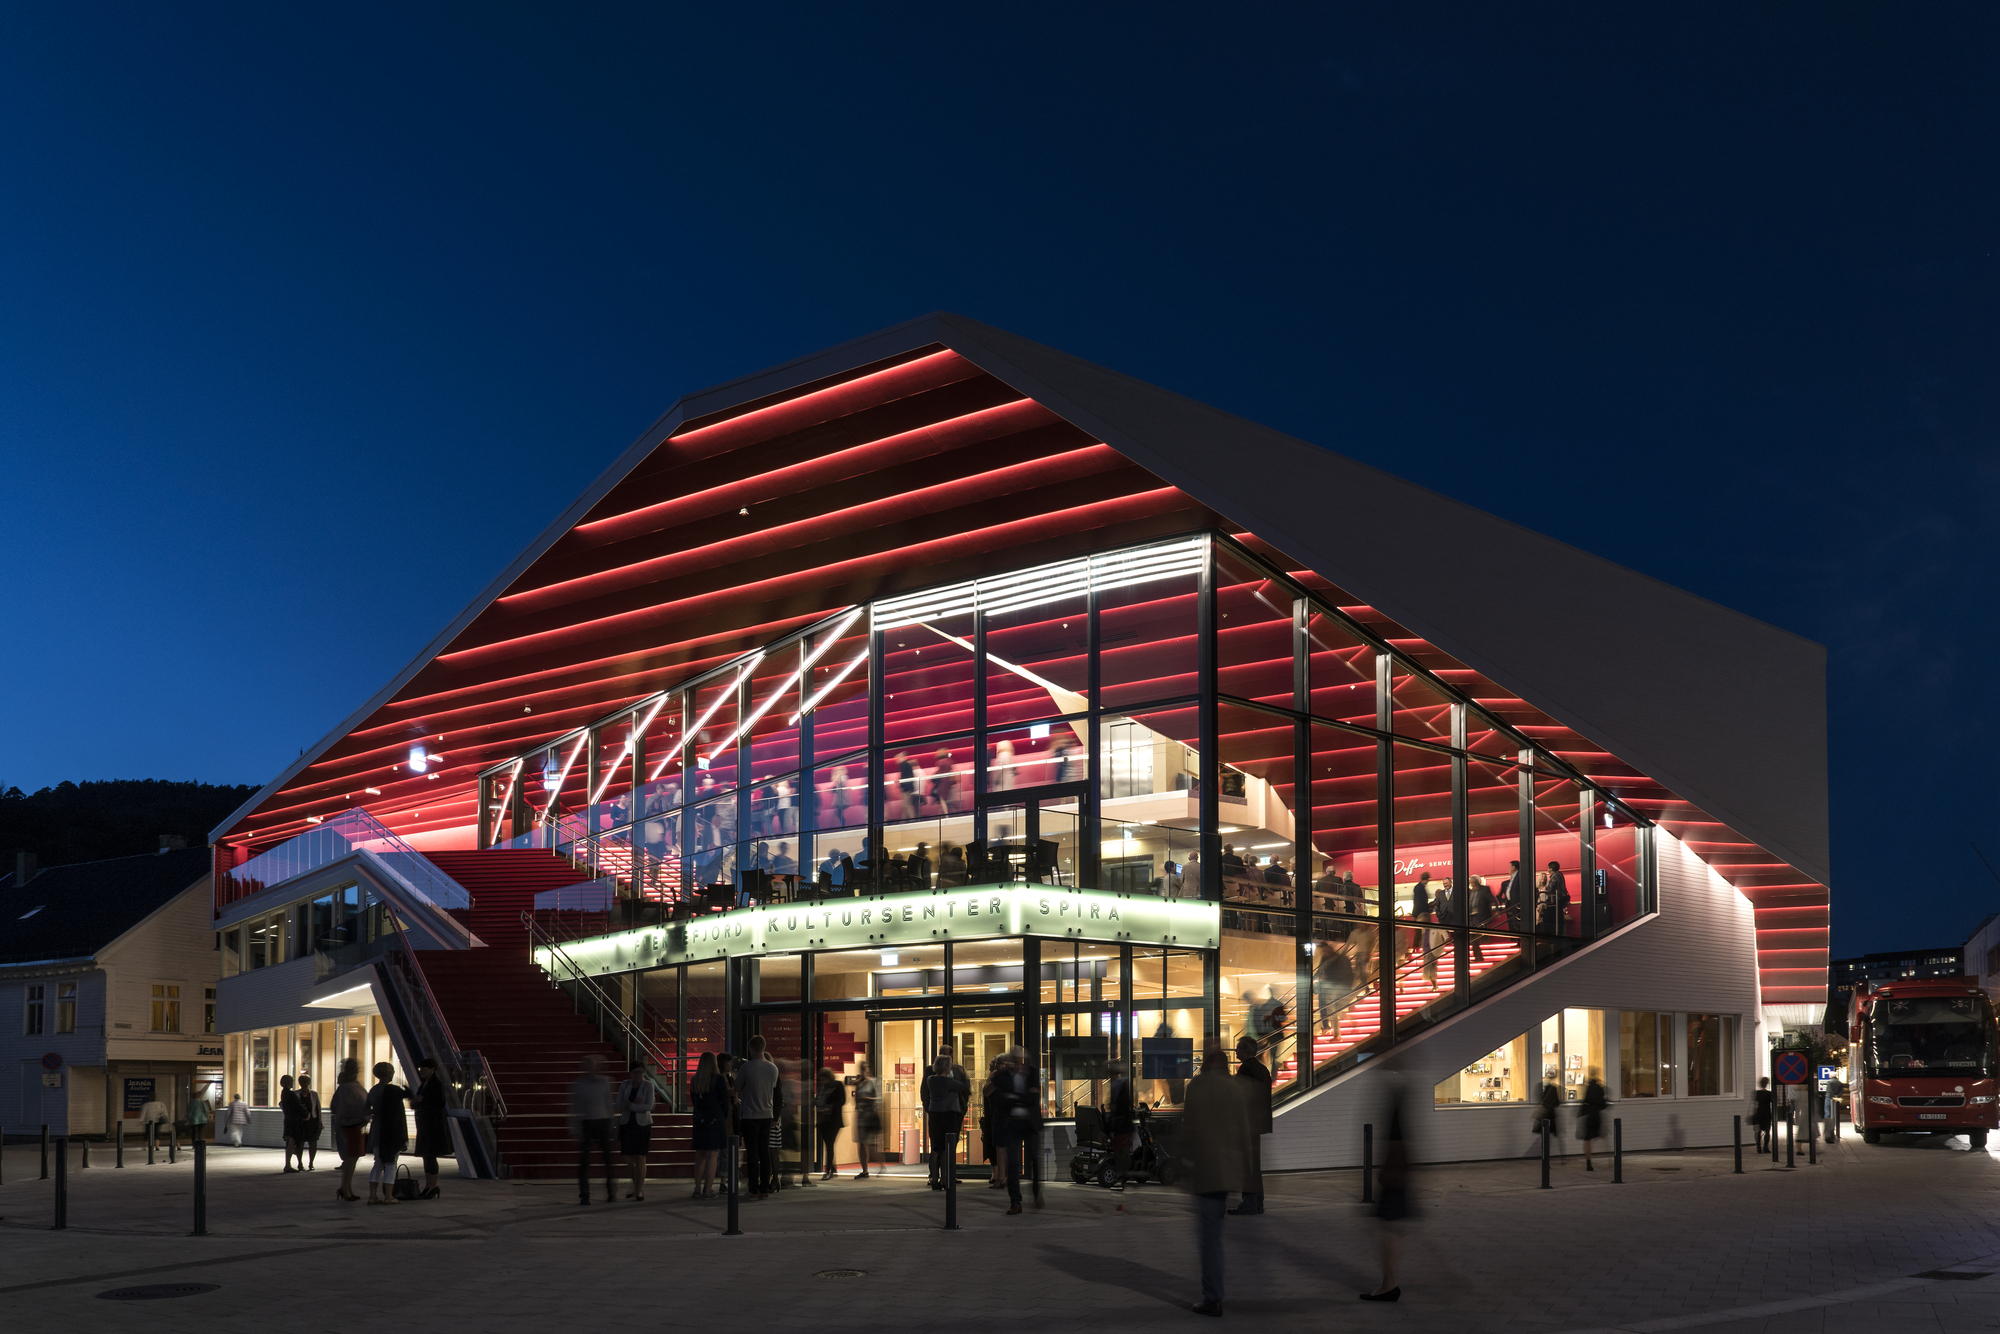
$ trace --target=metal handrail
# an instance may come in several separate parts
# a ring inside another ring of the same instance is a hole
[[[530,958],[533,962],[538,942],[550,952],[552,962],[559,961],[569,974],[568,980],[558,977],[552,969],[548,971],[553,983],[559,985],[565,980],[575,983],[598,1004],[600,1027],[606,1014],[615,1016],[618,1027],[626,1041],[626,1055],[629,1062],[635,1047],[646,1056],[656,1071],[664,1073],[674,1062],[581,968],[535,920],[530,912],[522,911],[521,919],[527,931]]]
[[[443,1049],[432,1054],[451,1063],[455,1087],[466,1088],[468,1097],[482,1087],[492,1103],[494,1120],[504,1120],[507,1114],[505,1101],[491,1066],[482,1057],[480,1063],[483,1074],[480,1079],[473,1078],[463,1051],[458,1048],[447,1018],[438,1002],[412,946],[392,905],[383,905],[389,909],[386,914],[395,928],[403,967],[413,976],[422,994],[423,1009],[429,1023],[435,1026],[435,1032],[429,1035]]]

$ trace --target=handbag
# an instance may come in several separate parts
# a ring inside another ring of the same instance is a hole
[[[401,1201],[414,1201],[420,1197],[418,1184],[408,1167],[399,1165],[396,1178],[393,1183],[391,1193],[394,1199]]]

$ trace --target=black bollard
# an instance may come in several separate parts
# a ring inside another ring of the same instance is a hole
[[[1363,1161],[1362,1194],[1361,1198],[1363,1203],[1373,1203],[1373,1174],[1372,1149],[1373,1129],[1372,1124],[1363,1124]]]
[[[56,1139],[57,1155],[55,1181],[53,1230],[67,1229],[66,1209],[67,1175],[67,1137]]]
[[[156,1161],[157,1137],[157,1123],[149,1123],[147,1127],[147,1155],[146,1159],[147,1165],[154,1165]]]
[[[1774,1104],[1772,1111],[1772,1119],[1769,1127],[1771,1156],[1773,1165],[1777,1165],[1780,1161],[1777,1110]]]
[[[40,1179],[47,1180],[50,1176],[49,1158],[50,1142],[49,1126],[45,1123],[41,1125],[40,1147],[41,1151],[41,1170]]]
[[[170,1136],[168,1154],[168,1160],[169,1164],[177,1163],[178,1145],[178,1125],[170,1126]]]
[[[86,1136],[81,1139],[79,1170],[87,1169],[91,1166],[90,1161],[90,1139]]]
[[[1794,1149],[1794,1109],[1788,1101],[1786,1110],[1785,1125],[1786,1132],[1785,1141],[1785,1165],[1787,1169],[1795,1168]]]
[[[1744,1174],[1743,1157],[1741,1141],[1741,1118],[1740,1114],[1733,1117],[1733,1136],[1734,1174]]]
[[[193,1236],[206,1236],[206,1202],[205,1197],[206,1181],[205,1142],[197,1135],[193,1142]]]
[[[726,1142],[729,1164],[727,1186],[727,1207],[725,1236],[742,1236],[738,1223],[738,1172],[739,1138],[731,1135]]]
[[[125,1124],[122,1116],[116,1123],[116,1135],[115,1168],[122,1168],[124,1164],[125,1132]]]
[[[1541,1137],[1541,1188],[1546,1189],[1552,1188],[1550,1181],[1550,1122],[1546,1118],[1542,1120]]]
[[[1808,1146],[1808,1165],[1816,1165],[1817,1125],[1817,1118],[1811,1100],[1812,1094],[1808,1092],[1806,1123]]]
[[[1614,1118],[1613,1125],[1613,1184],[1622,1184],[1622,1118]]]

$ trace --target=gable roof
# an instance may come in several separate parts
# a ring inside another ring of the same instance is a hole
[[[44,869],[18,887],[12,873],[0,878],[0,964],[91,957],[180,894],[199,884],[210,873],[210,854],[207,848],[191,848],[60,866]]]

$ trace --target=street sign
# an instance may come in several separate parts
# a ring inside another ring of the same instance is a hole
[[[1774,1077],[1780,1084],[1795,1085],[1807,1082],[1809,1071],[1809,1064],[1806,1052],[1794,1050],[1785,1050],[1777,1053],[1773,1065]]]
[[[52,1072],[59,1070],[63,1064],[63,1058],[59,1053],[50,1052],[43,1055],[41,1062],[43,1070]]]
[[[1823,1065],[1818,1068],[1817,1077],[1819,1081],[1823,1083],[1836,1077],[1838,1067]]]

